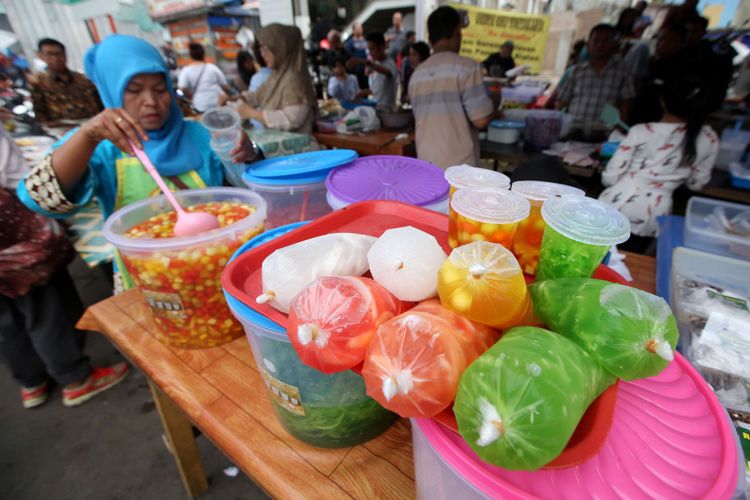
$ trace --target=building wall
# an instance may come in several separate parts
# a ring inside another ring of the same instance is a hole
[[[66,46],[68,64],[70,68],[79,71],[83,71],[83,58],[86,51],[93,43],[84,21],[74,16],[73,7],[43,0],[3,0],[8,18],[27,58],[32,59],[36,53],[38,40],[45,37],[55,38]],[[150,33],[144,32],[134,24],[116,21],[116,27],[119,33],[138,36],[145,39],[158,47],[161,43],[163,37],[158,33]],[[102,38],[112,33],[106,16],[99,16],[94,19],[99,34]]]

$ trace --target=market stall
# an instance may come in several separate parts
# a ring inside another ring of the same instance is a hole
[[[150,310],[139,292],[131,291],[90,307],[78,326],[85,329],[100,332],[148,377],[179,472],[189,496],[195,497],[209,488],[191,429],[193,424],[267,493],[278,498],[338,498],[348,496],[356,498],[414,498],[416,494],[411,428],[408,420],[400,420],[382,435],[362,445],[338,449],[316,448],[293,438],[275,418],[270,418],[274,411],[247,340],[241,338],[219,347],[197,351],[166,347],[153,337],[154,326]],[[634,277],[633,286],[651,292],[655,290],[655,259],[628,253],[627,262]]]
[[[737,436],[717,397],[677,348],[677,322],[665,300],[654,295],[656,260],[627,253],[622,272],[634,276],[631,282],[603,263],[611,248],[630,237],[630,222],[618,211],[569,186],[533,181],[511,183],[502,173],[467,166],[451,167],[447,172],[415,159],[378,155],[358,158],[355,151],[333,150],[273,158],[252,165],[241,177],[251,189],[219,188],[178,192],[176,197],[185,208],[218,216],[219,230],[181,237],[165,199],[145,200],[121,209],[108,219],[103,232],[120,249],[124,272],[136,289],[91,307],[79,326],[104,333],[148,378],[188,494],[200,494],[207,486],[189,427],[195,425],[246,473],[274,496],[431,497],[441,492],[452,497],[554,497],[562,494],[599,495],[628,490],[635,499],[657,490],[666,497],[728,498],[739,485]],[[329,206],[322,213],[311,213],[324,199]]]

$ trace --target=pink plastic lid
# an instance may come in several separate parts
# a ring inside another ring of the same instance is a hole
[[[675,359],[659,376],[630,382],[621,382],[612,427],[602,449],[591,459],[579,465],[564,469],[544,469],[532,472],[506,470],[483,462],[468,446],[458,434],[431,420],[425,419],[412,419],[432,447],[451,468],[475,488],[493,498],[624,498],[702,498],[713,499],[730,498],[736,487],[738,475],[737,453],[733,429],[725,411],[709,386],[681,355],[677,354]]]
[[[393,200],[420,206],[432,204],[444,199],[448,194],[449,186],[443,175],[443,171],[430,163],[412,158],[397,156],[381,155],[359,158],[347,165],[331,171],[326,180],[326,189],[339,200],[351,203],[370,200]]]

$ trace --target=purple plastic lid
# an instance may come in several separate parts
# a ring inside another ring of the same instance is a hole
[[[421,206],[434,203],[445,198],[450,186],[444,178],[443,171],[430,163],[412,158],[397,156],[382,155],[358,158],[349,164],[331,171],[326,180],[326,187],[337,199],[351,203],[368,200],[393,200]]]

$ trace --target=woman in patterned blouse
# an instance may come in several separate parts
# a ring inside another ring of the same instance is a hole
[[[630,219],[632,236],[627,246],[636,251],[645,251],[653,241],[658,225],[656,220],[658,216],[671,213],[673,191],[682,184],[695,191],[699,190],[710,180],[712,168],[718,153],[719,140],[715,132],[708,126],[704,125],[710,98],[706,87],[699,77],[693,75],[683,76],[664,83],[661,100],[663,113],[660,121],[633,126],[602,173],[602,183],[609,187],[600,195],[599,199],[613,205]]]

